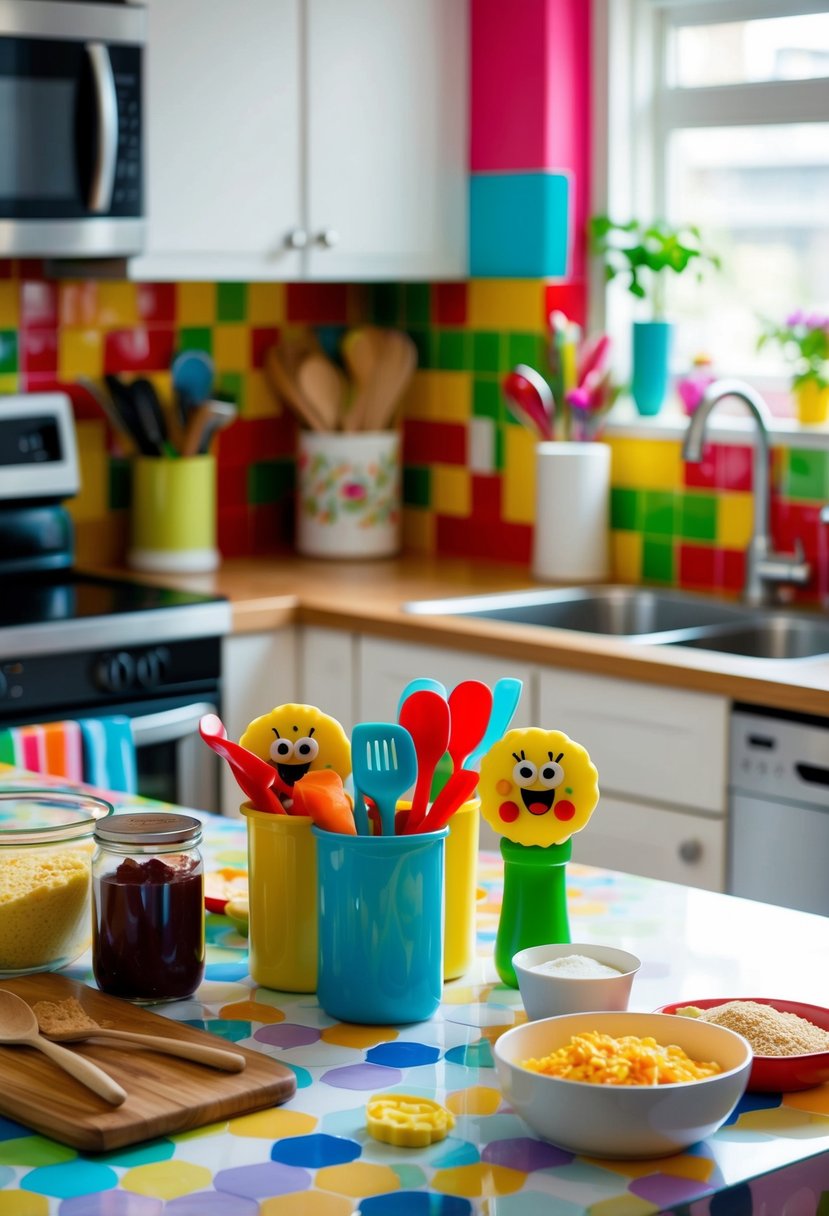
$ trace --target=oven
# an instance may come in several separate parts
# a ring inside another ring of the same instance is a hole
[[[142,73],[146,10],[133,4],[60,0],[0,0],[0,255],[81,258],[89,256],[125,257],[140,251],[143,239],[143,150]]]

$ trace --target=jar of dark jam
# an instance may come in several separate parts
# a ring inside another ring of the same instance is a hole
[[[205,961],[203,864],[198,846],[201,840],[201,823],[191,816],[162,812],[113,814],[106,827],[102,820],[95,832],[97,850],[93,863],[93,968],[97,985],[106,993],[137,1002],[173,1001],[191,996],[203,978]]]

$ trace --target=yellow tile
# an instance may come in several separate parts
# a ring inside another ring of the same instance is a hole
[[[19,389],[19,377],[17,373],[5,373],[0,376],[0,395],[9,394],[16,394]]]
[[[247,298],[247,317],[250,324],[256,326],[277,326],[285,320],[285,288],[283,284],[274,283],[256,282],[248,285]]]
[[[405,551],[423,554],[431,554],[435,552],[436,546],[436,526],[434,513],[430,510],[412,507],[405,507],[402,513],[402,543]]]
[[[468,287],[468,326],[473,329],[504,329],[514,331],[543,331],[545,327],[545,280],[481,280],[470,280]]]
[[[642,534],[633,532],[613,531],[611,535],[611,551],[613,579],[620,582],[635,584],[641,580],[642,554]]]
[[[0,328],[9,329],[16,329],[19,324],[19,283],[14,279],[0,282]]]
[[[105,327],[117,327],[137,325],[139,321],[137,305],[137,284],[125,282],[99,282],[97,293],[97,323]]]
[[[505,463],[503,479],[502,501],[503,519],[508,522],[533,524],[535,516],[535,441],[529,431],[522,427],[509,425],[505,429]]]
[[[70,513],[76,522],[106,519],[108,511],[109,466],[106,450],[106,433],[104,424],[96,421],[87,421],[76,423],[81,487],[79,494],[67,504]]]
[[[80,376],[99,378],[103,370],[103,333],[99,330],[82,330],[62,329],[59,333],[58,367],[61,378],[65,380],[73,380]]]
[[[724,548],[741,549],[746,546],[751,536],[753,520],[753,499],[751,493],[724,493],[719,496],[717,515],[717,544]]]
[[[471,514],[471,485],[469,469],[463,467],[436,464],[432,470],[432,509],[439,514],[467,517]]]
[[[242,324],[216,325],[213,334],[213,357],[217,371],[243,371],[249,368],[251,359],[249,330],[247,326]]]
[[[275,417],[283,415],[284,411],[282,404],[270,388],[261,371],[252,371],[246,375],[243,413],[245,418],[266,417]]]
[[[216,319],[216,289],[213,283],[191,283],[178,283],[177,292],[176,321],[180,327],[203,326],[213,325]]]
[[[472,390],[472,379],[470,373],[449,371],[421,371],[416,374],[404,400],[403,407],[404,416],[417,419],[447,422],[466,423],[471,416]]]
[[[89,327],[98,323],[98,289],[100,284],[94,281],[81,281],[77,282],[63,282],[58,285],[59,295],[59,322],[61,326],[76,327]]]
[[[610,438],[608,442],[611,448],[611,480],[613,486],[644,489],[680,489],[683,484],[683,466],[680,443],[675,441]]]

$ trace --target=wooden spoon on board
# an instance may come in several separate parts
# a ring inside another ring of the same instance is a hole
[[[37,1018],[31,1007],[23,1000],[10,991],[0,989],[0,1045],[25,1045],[36,1048],[60,1067],[113,1106],[121,1105],[127,1098],[127,1092],[103,1070],[90,1061],[43,1037],[39,1032]]]
[[[195,1043],[182,1041],[171,1037],[125,1031],[114,1028],[104,1028],[84,1014],[83,1019],[86,1024],[74,1029],[50,1027],[49,1016],[38,1017],[42,1032],[50,1042],[79,1042],[89,1040],[109,1039],[119,1042],[136,1044],[160,1053],[187,1059],[197,1063],[221,1069],[230,1072],[239,1072],[245,1069],[246,1059],[239,1053]]]

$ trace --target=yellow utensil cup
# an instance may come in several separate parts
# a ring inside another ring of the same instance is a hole
[[[468,971],[476,957],[476,931],[477,877],[480,813],[480,801],[476,798],[461,805],[448,822],[449,831],[445,845],[445,905],[444,980],[459,978]]]
[[[151,571],[190,572],[208,571],[216,568],[219,560],[216,544],[216,463],[212,454],[180,459],[157,457],[137,458],[133,463],[132,515],[131,544],[127,560],[133,568]]]

